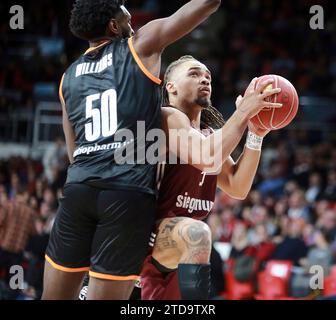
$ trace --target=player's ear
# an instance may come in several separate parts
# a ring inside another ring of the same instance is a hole
[[[168,93],[176,95],[177,93],[176,87],[175,86],[173,82],[169,81],[168,83],[167,81],[166,88],[166,89]]]
[[[117,21],[115,20],[117,19],[111,19],[108,24],[108,33],[114,35],[114,36],[119,34],[119,25]]]

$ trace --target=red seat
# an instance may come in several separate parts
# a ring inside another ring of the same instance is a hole
[[[221,294],[225,299],[232,300],[241,300],[252,299],[254,295],[254,287],[253,280],[246,282],[240,282],[234,278],[234,271],[235,260],[231,258],[226,261],[226,265],[227,269],[224,273],[226,291]]]
[[[271,260],[267,263],[265,271],[267,275],[273,276],[288,281],[291,275],[293,264],[293,262],[288,260]]]
[[[331,269],[330,276],[333,276],[331,277],[336,278],[336,265],[333,265]]]
[[[325,296],[336,295],[336,266],[333,266],[331,269],[330,275],[326,277],[324,281],[324,285],[323,296]]]
[[[254,297],[258,300],[288,299],[288,285],[291,274],[293,263],[290,261],[272,260],[267,263],[265,271],[258,273],[258,283],[259,293]]]

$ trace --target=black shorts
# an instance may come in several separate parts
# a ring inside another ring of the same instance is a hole
[[[67,272],[78,272],[89,271],[90,276],[102,279],[113,280],[136,280],[139,276],[148,248],[148,244],[154,223],[154,219],[156,200],[153,195],[134,191],[125,191],[100,189],[83,184],[67,184],[64,189],[64,197],[60,200],[60,204],[51,234],[46,253],[46,260],[56,269]]]

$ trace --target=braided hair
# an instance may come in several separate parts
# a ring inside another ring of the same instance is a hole
[[[221,113],[217,109],[210,105],[206,108],[203,108],[201,112],[201,127],[209,127],[213,129],[219,129],[223,127],[225,123],[225,121]],[[164,77],[163,85],[162,89],[163,105],[166,106],[170,105],[169,96],[166,86],[171,77],[172,72],[179,66],[184,63],[188,61],[197,61],[193,56],[189,55],[185,55],[170,64],[167,68]]]

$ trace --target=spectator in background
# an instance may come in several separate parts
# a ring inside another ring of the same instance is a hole
[[[256,268],[257,271],[261,270],[265,263],[269,260],[275,249],[275,245],[271,240],[265,224],[259,224],[254,227],[255,233],[255,238],[254,242],[256,262],[257,263]]]
[[[45,188],[43,192],[43,202],[47,204],[52,208],[57,208],[57,202],[55,192],[50,188]]]
[[[295,152],[295,161],[294,165],[292,169],[292,179],[296,181],[299,185],[301,187],[306,187],[308,184],[308,180],[309,174],[312,169],[313,163],[312,150],[309,148],[305,146],[305,147],[298,148]]]
[[[35,218],[35,224],[36,234],[32,235],[29,239],[25,252],[25,257],[28,262],[28,268],[26,274],[25,280],[27,284],[27,288],[24,292],[25,296],[35,299],[40,299],[42,294],[43,282],[43,277],[44,257],[49,238],[50,230],[47,230],[47,225],[42,217]]]
[[[313,173],[309,175],[309,186],[306,192],[305,193],[305,197],[308,203],[311,204],[319,197],[322,192],[322,179],[320,174],[316,172]]]
[[[328,236],[331,240],[331,242],[332,242],[336,241],[336,210],[328,208],[325,212],[323,212],[320,218],[316,223],[317,227],[321,228]]]
[[[53,206],[46,202],[42,202],[40,208],[40,215],[43,220],[45,223],[45,231],[49,233],[50,232],[54,222],[56,215],[57,208]]]
[[[68,163],[66,146],[63,138],[57,137],[54,143],[47,149],[43,158],[44,173],[50,185],[55,182],[59,174],[67,168]]]
[[[275,225],[271,220],[269,215],[268,210],[264,205],[260,205],[258,206],[254,206],[251,211],[251,226],[255,226],[260,224],[264,224],[269,235],[273,236],[276,230],[276,226]],[[249,238],[253,243],[255,240],[255,231],[252,227],[250,234],[249,232]]]
[[[251,202],[253,206],[259,206],[263,204],[263,197],[261,193],[259,191],[255,190],[251,190],[250,194],[249,195],[250,202]]]
[[[207,218],[206,222],[208,225],[211,231],[211,234],[213,242],[218,241],[219,241],[221,236],[220,231],[221,227],[221,223],[219,215],[217,211],[212,211]]]
[[[219,241],[224,242],[230,242],[232,237],[235,226],[237,221],[232,211],[232,209],[226,206],[219,212],[220,219],[219,236]]]
[[[0,208],[7,202],[8,198],[5,186],[1,184],[0,185]]]
[[[332,251],[330,246],[331,242],[330,235],[322,230],[315,230],[313,238],[313,246],[309,250],[306,258],[301,258],[300,263],[304,268],[306,273],[309,273],[310,268],[315,265],[323,267],[325,277],[329,274],[332,263]]]
[[[321,218],[325,211],[327,211],[330,207],[330,203],[328,200],[324,199],[321,196],[321,198],[314,202],[314,203],[312,206],[314,213],[315,220],[318,222]]]
[[[258,185],[258,190],[264,195],[269,194],[275,196],[275,197],[280,196],[283,194],[283,189],[286,181],[284,175],[284,171],[282,166],[280,162],[274,161],[273,162],[270,166],[269,172],[269,176],[261,182],[259,186]]]
[[[250,243],[248,237],[246,225],[242,222],[237,222],[234,227],[231,242],[232,248],[230,254],[230,259],[236,259],[243,255],[252,256],[256,253],[254,248]]]
[[[38,204],[39,206],[43,200],[43,193],[45,189],[47,186],[47,181],[43,180],[42,178],[38,178],[35,182],[35,191],[34,195],[37,200]]]
[[[15,198],[18,190],[20,186],[20,179],[18,173],[14,172],[12,173],[11,173],[9,193],[9,199],[11,199],[11,200]]]
[[[12,265],[20,265],[22,261],[23,253],[29,238],[32,235],[36,232],[34,223],[36,215],[36,212],[27,205],[28,199],[28,195],[26,191],[18,189],[14,200],[8,202],[0,208],[0,268],[5,271],[5,279],[8,284],[9,276],[9,270]]]
[[[307,257],[299,259],[300,267],[294,268],[291,281],[290,286],[291,295],[295,297],[302,297],[307,296],[311,293],[310,282],[312,274],[310,272],[311,266],[319,266],[323,268],[323,272],[324,276],[328,276],[332,262],[332,252],[330,246],[330,242],[327,235],[320,230],[315,230],[313,234],[313,246],[309,249]]]
[[[256,249],[250,243],[248,238],[246,225],[242,222],[237,222],[234,228],[231,243],[232,246],[228,262],[227,268],[233,272],[234,277],[237,281],[244,282],[251,280],[255,277],[255,273],[257,269],[257,261],[255,257]]]
[[[328,180],[327,185],[323,193],[323,198],[327,199],[331,201],[336,201],[336,170],[330,170],[328,174]]]
[[[289,207],[288,214],[289,218],[298,219],[303,219],[306,223],[310,223],[312,220],[312,218],[310,210],[306,202],[305,197],[303,190],[296,190],[290,195],[289,200]]]
[[[273,220],[276,230],[275,232],[279,232],[280,230],[281,221],[282,217],[287,216],[288,208],[288,202],[286,197],[283,197],[277,201],[274,206],[274,215]]]
[[[300,190],[300,188],[298,184],[295,180],[288,180],[285,185],[284,188],[284,192],[286,196],[289,196],[296,191]]]
[[[282,242],[277,245],[274,252],[271,257],[271,259],[280,260],[288,260],[292,261],[295,265],[299,265],[299,260],[307,255],[308,248],[303,240],[303,229],[305,224],[303,219],[290,219],[287,226],[287,230],[286,235]]]

